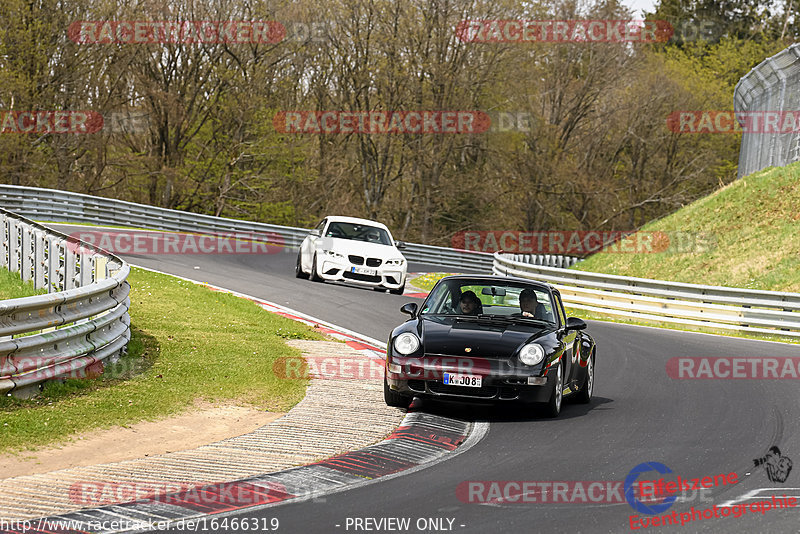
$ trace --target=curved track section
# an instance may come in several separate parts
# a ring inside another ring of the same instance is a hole
[[[425,404],[425,412],[491,424],[487,437],[463,454],[419,472],[328,496],[324,501],[292,502],[236,516],[280,523],[279,532],[300,533],[333,532],[540,532],[623,532],[632,530],[631,516],[637,513],[622,499],[599,502],[579,498],[566,502],[513,502],[495,499],[487,503],[470,502],[457,490],[469,481],[525,481],[532,482],[591,481],[620,482],[641,462],[661,462],[683,478],[697,478],[735,472],[739,482],[696,495],[685,494],[666,513],[682,514],[726,504],[749,504],[773,495],[800,496],[800,470],[791,471],[785,482],[772,482],[762,467],[755,468],[753,460],[764,456],[772,445],[790,459],[800,459],[800,437],[793,422],[799,415],[797,380],[674,380],[665,372],[668,359],[679,356],[800,357],[799,346],[596,322],[588,326],[598,344],[595,398],[590,405],[567,405],[559,418],[551,421],[513,408],[483,408]],[[129,262],[254,295],[323,319],[377,339],[386,339],[390,330],[405,318],[398,310],[410,298],[343,286],[294,279],[294,254],[277,254],[269,256],[194,256],[126,257]],[[646,531],[735,532],[787,532],[797,530],[800,506],[788,509],[746,513],[740,517],[693,519],[686,524],[650,528]],[[425,266],[411,266],[410,270],[425,270]]]

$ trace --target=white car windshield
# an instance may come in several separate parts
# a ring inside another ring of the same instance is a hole
[[[362,224],[343,222],[331,222],[328,227],[324,237],[329,237],[374,243],[385,245],[391,245],[392,241],[387,231],[381,228]]]

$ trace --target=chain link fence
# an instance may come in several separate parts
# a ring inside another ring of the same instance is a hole
[[[800,44],[795,44],[759,64],[740,80],[734,91],[734,109],[736,113],[767,111],[784,113],[800,111]],[[742,137],[738,169],[738,177],[742,177],[771,166],[784,166],[796,161],[800,161],[800,129],[796,128],[788,132],[773,133],[743,132]]]

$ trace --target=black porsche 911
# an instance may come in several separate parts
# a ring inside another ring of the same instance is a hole
[[[579,318],[566,317],[558,290],[545,283],[510,277],[459,275],[440,279],[419,308],[415,302],[404,305],[400,310],[410,315],[410,319],[392,331],[387,348],[384,396],[388,406],[407,408],[415,396],[467,402],[506,402],[541,403],[547,415],[555,418],[560,413],[563,396],[568,395],[583,403],[590,403],[594,386],[595,342],[585,330],[587,324]]]

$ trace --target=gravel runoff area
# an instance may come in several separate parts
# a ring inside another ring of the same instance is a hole
[[[284,416],[250,433],[192,449],[121,462],[78,467],[0,480],[0,518],[7,521],[43,517],[100,505],[135,500],[128,497],[133,491],[145,491],[151,488],[162,494],[167,483],[182,487],[235,480],[311,463],[378,442],[393,432],[406,414],[402,410],[387,407],[383,400],[382,379],[374,375],[356,379],[312,379],[303,400]],[[326,341],[288,340],[288,345],[301,349],[308,360],[320,358],[367,359],[361,352],[344,343]]]

